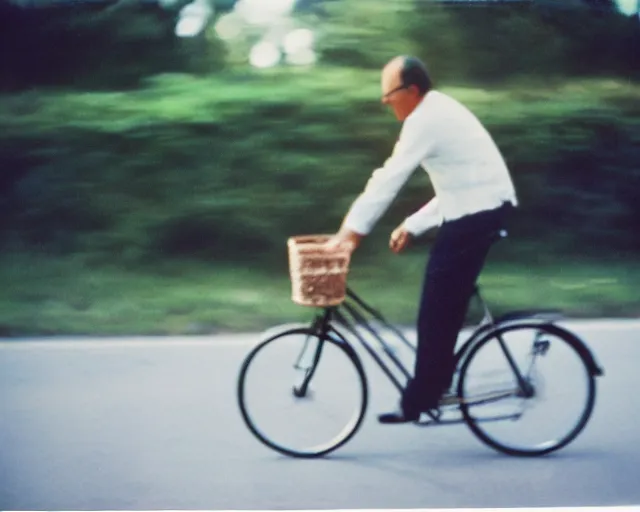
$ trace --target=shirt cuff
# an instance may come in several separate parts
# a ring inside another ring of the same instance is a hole
[[[433,228],[440,226],[443,222],[443,218],[438,207],[438,198],[435,197],[419,210],[404,220],[403,226],[409,233],[415,236],[418,236]]]

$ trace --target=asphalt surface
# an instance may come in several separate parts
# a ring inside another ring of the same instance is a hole
[[[397,393],[378,369],[366,363],[372,399],[364,425],[352,440],[326,459],[304,460],[285,457],[263,446],[250,434],[241,419],[236,402],[236,379],[242,359],[259,337],[247,335],[177,338],[0,340],[0,510],[289,509],[592,506],[638,505],[640,500],[640,321],[604,321],[569,325],[585,339],[606,371],[599,381],[596,410],[585,431],[569,446],[549,457],[531,459],[503,456],[481,443],[465,426],[422,428],[413,425],[391,426],[378,424],[374,415],[396,405]]]

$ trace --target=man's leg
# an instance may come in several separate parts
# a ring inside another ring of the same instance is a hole
[[[423,288],[418,313],[417,331],[418,339],[414,378],[409,381],[402,398],[402,408],[407,420],[416,418],[421,410],[437,407],[439,399],[450,384],[454,369],[454,352],[458,334],[463,324],[472,292],[491,245],[491,233],[501,227],[503,210],[482,213],[444,224],[434,243],[423,280]],[[381,417],[381,421],[396,421],[390,417],[385,419]]]
[[[437,246],[428,264],[424,279],[423,290],[418,313],[418,347],[416,357],[414,376],[407,390],[409,403],[414,402],[421,408],[436,408],[440,398],[450,385],[454,369],[454,351],[459,332],[462,327],[474,286],[481,271],[491,244],[489,237],[466,236],[458,231],[453,223],[449,230],[442,233],[441,243]]]

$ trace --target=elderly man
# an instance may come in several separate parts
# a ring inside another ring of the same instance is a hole
[[[330,244],[351,244],[353,251],[370,231],[417,167],[421,165],[428,174],[436,195],[420,209],[408,217],[391,234],[390,247],[393,252],[400,253],[412,238],[439,227],[425,272],[417,322],[417,351],[414,373],[403,392],[399,411],[380,415],[379,421],[383,423],[398,423],[418,420],[421,412],[429,411],[454,400],[448,393],[454,370],[454,352],[458,334],[463,324],[471,295],[492,242],[492,235],[501,229],[508,210],[517,205],[515,190],[508,170],[499,150],[485,128],[467,108],[449,96],[434,89],[429,75],[420,59],[400,56],[393,59],[383,69],[381,78],[382,102],[390,107],[403,126],[392,154],[381,167],[373,172],[363,191],[352,204],[338,233],[333,236]]]

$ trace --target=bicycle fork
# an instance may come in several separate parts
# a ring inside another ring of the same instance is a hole
[[[294,396],[301,398],[306,396],[310,382],[316,370],[319,363],[327,332],[327,327],[330,313],[328,310],[323,317],[317,317],[312,328],[315,335],[308,335],[305,341],[298,357],[294,365],[295,370],[304,370],[305,374],[301,383],[293,386],[293,390]],[[301,365],[301,363],[309,347],[311,337],[315,337],[318,341],[312,361],[310,365],[306,367]]]

